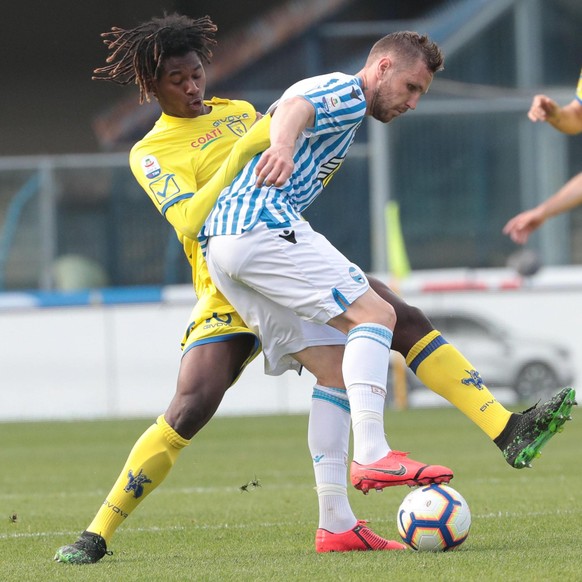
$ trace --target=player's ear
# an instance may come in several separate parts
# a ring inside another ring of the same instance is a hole
[[[376,69],[378,78],[382,78],[385,74],[387,70],[391,68],[393,63],[390,57],[384,56],[378,60]]]

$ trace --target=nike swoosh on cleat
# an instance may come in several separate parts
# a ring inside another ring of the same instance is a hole
[[[406,474],[406,469],[401,463],[399,469],[390,470],[388,469],[372,468],[372,470],[378,472],[390,475],[400,476]]]

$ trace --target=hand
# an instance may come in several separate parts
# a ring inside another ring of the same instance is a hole
[[[257,186],[283,186],[290,177],[293,171],[294,167],[293,155],[294,147],[287,145],[274,145],[265,150],[258,161],[255,171],[257,178]]]
[[[551,118],[556,116],[560,108],[558,104],[552,99],[544,95],[536,95],[533,100],[528,115],[529,119],[534,122],[542,121],[543,122],[547,121]]]
[[[503,233],[507,235],[517,244],[526,244],[530,234],[542,225],[546,218],[543,212],[544,211],[537,207],[536,208],[525,211],[517,215],[507,222],[503,229]]]

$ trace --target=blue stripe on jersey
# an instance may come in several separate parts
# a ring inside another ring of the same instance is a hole
[[[269,222],[287,223],[294,220],[300,220],[302,211],[314,201],[323,189],[323,180],[338,168],[346,154],[365,115],[366,104],[358,78],[336,73],[299,82],[300,87],[294,94],[293,87],[283,96],[302,95],[316,107],[316,120],[314,128],[309,128],[298,140],[294,156],[295,168],[290,180],[281,188],[269,187],[255,188],[256,179],[254,170],[260,156],[255,157],[220,196],[201,232],[200,241],[209,236],[218,235],[237,234],[252,229],[261,218],[262,208],[266,209]]]
[[[416,374],[417,369],[420,364],[432,353],[441,346],[449,343],[440,335],[438,335],[426,346],[419,353],[409,364],[409,368]]]
[[[161,207],[160,212],[161,212],[163,216],[171,206],[180,201],[186,199],[190,198],[194,196],[194,193],[190,192],[191,193],[186,193],[171,199],[170,201],[165,204]]]
[[[325,132],[329,128],[333,130],[342,126],[342,122],[350,122],[353,115],[358,114],[363,109],[365,112],[365,104],[358,104],[357,106],[349,108],[344,108],[344,116],[338,116],[334,118],[330,119],[325,119],[320,122],[317,127],[317,133],[320,134]]]

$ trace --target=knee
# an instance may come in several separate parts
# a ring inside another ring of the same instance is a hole
[[[397,324],[398,319],[398,315],[393,305],[378,297],[379,301],[373,306],[373,310],[367,320],[368,321],[382,325],[392,330],[394,330]]]
[[[416,307],[403,302],[398,306],[397,315],[397,332],[405,332],[410,333],[415,331],[419,334],[424,335],[432,330],[433,326],[422,310]]]
[[[190,439],[205,426],[215,413],[224,395],[225,390],[191,390],[185,391],[178,388],[177,392],[165,413],[166,422],[183,438]]]
[[[394,330],[394,335],[392,344],[392,348],[406,357],[410,350],[417,342],[428,334],[434,329],[430,321],[420,309],[401,302],[398,306],[397,313],[398,315],[397,324]]]

